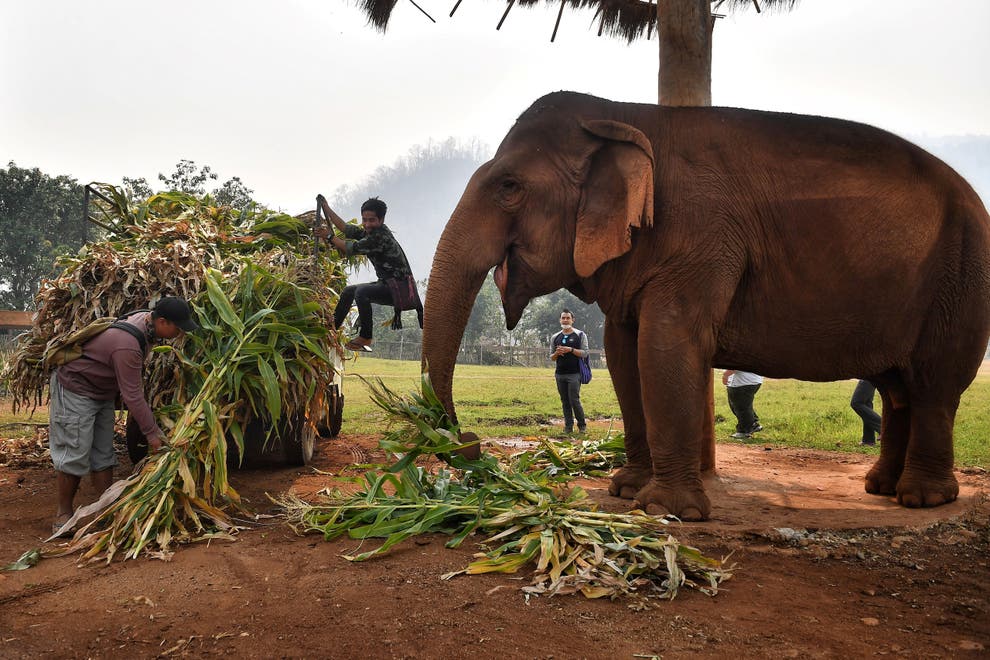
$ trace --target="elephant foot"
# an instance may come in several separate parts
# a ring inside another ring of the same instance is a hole
[[[702,488],[674,488],[663,486],[655,480],[652,480],[636,494],[634,504],[648,513],[658,515],[669,513],[684,521],[699,521],[706,520],[710,517],[711,505],[709,499]]]
[[[459,441],[464,445],[468,445],[455,450],[456,453],[469,460],[476,460],[480,458],[481,454],[480,440],[476,434],[472,432],[462,432],[459,437]]]
[[[865,489],[867,493],[879,495],[895,495],[898,481],[901,475],[901,469],[895,469],[889,462],[885,462],[881,457],[869,471],[865,478]]]
[[[951,472],[941,477],[928,474],[924,475],[906,469],[896,486],[897,502],[903,506],[910,508],[936,507],[957,500],[959,490],[958,482]]]
[[[628,465],[619,469],[613,476],[608,489],[610,495],[626,499],[633,499],[636,495],[651,479],[653,475],[652,471],[652,467],[639,467]]]

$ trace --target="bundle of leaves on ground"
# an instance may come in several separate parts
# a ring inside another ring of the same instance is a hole
[[[170,346],[155,347],[146,366],[146,392],[163,428],[169,435],[169,449],[150,458],[134,476],[115,484],[96,505],[77,512],[77,520],[95,513],[97,517],[78,533],[66,552],[88,548],[87,557],[104,553],[109,561],[118,551],[135,558],[143,549],[166,556],[173,541],[193,539],[232,530],[227,511],[239,505],[239,497],[227,481],[227,440],[231,437],[243,454],[243,429],[250,420],[261,415],[276,434],[283,418],[316,420],[326,409],[324,394],[333,376],[331,353],[341,349],[329,315],[344,280],[343,265],[329,253],[315,254],[306,237],[310,229],[299,219],[262,210],[238,212],[183,193],[164,193],[132,208],[119,190],[106,186],[102,190],[113,202],[102,207],[105,224],[115,230],[113,240],[87,244],[76,256],[62,259],[60,276],[44,282],[38,295],[35,327],[19,343],[6,374],[16,405],[38,404],[49,375],[41,365],[46,348],[94,319],[148,306],[163,295],[177,295],[191,301],[201,329]]]
[[[625,464],[626,458],[623,433],[610,434],[602,440],[582,440],[577,443],[569,441],[557,441],[551,438],[537,438],[538,447],[532,451],[524,451],[513,454],[509,468],[513,471],[525,472],[534,469],[545,470],[549,476],[559,475],[566,480],[577,476],[600,477],[607,476],[612,470]]]
[[[483,544],[493,548],[481,553],[463,570],[443,576],[496,572],[511,573],[535,563],[532,583],[522,589],[527,595],[581,593],[590,598],[628,596],[673,598],[684,585],[715,595],[720,582],[732,574],[724,565],[662,532],[669,520],[637,511],[621,514],[598,512],[581,488],[566,488],[558,466],[536,467],[534,461],[514,459],[512,467],[501,464],[495,456],[485,453],[479,460],[468,460],[454,452],[458,447],[458,428],[450,422],[424,373],[421,391],[402,398],[379,381],[370,385],[374,399],[399,425],[383,438],[382,447],[398,460],[384,472],[370,471],[363,476],[364,490],[346,498],[337,492],[314,504],[286,494],[277,499],[292,526],[300,533],[319,532],[328,540],[347,534],[354,539],[385,538],[381,546],[345,558],[358,562],[384,553],[399,542],[421,533],[449,533],[448,547],[458,547],[472,532],[489,535]],[[431,472],[415,462],[421,455],[441,457],[445,466]]]

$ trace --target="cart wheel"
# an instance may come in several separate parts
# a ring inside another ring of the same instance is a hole
[[[136,420],[133,416],[129,415],[126,426],[126,442],[128,454],[132,464],[136,464],[148,455],[148,444]]]
[[[311,461],[314,451],[316,434],[310,424],[305,424],[303,418],[299,418],[298,433],[286,433],[281,440],[284,461],[287,465],[298,466],[305,466]]]
[[[319,425],[318,429],[321,437],[328,438],[333,438],[338,436],[342,427],[342,423],[344,403],[344,396],[340,391],[339,385],[332,385],[328,391],[327,418]]]

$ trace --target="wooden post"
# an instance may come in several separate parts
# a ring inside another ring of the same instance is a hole
[[[710,0],[658,0],[657,7],[659,45],[659,104],[671,106],[711,106],[711,43],[712,27]]]

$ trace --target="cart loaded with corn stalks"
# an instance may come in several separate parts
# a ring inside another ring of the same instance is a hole
[[[99,515],[101,532],[89,534],[92,554],[105,550],[108,560],[119,549],[135,556],[150,543],[164,553],[173,540],[230,530],[228,511],[239,506],[239,496],[227,481],[227,466],[251,457],[275,458],[302,465],[310,459],[316,434],[334,435],[339,431],[343,400],[339,390],[343,351],[331,318],[338,292],[346,283],[345,262],[328,250],[319,250],[306,219],[256,208],[239,211],[181,192],[162,193],[135,205],[116,187],[98,184],[87,190],[87,216],[106,232],[106,239],[86,244],[75,256],[62,257],[56,264],[57,275],[43,282],[37,295],[33,329],[22,335],[4,373],[16,409],[42,404],[50,372],[43,367],[46,351],[94,320],[152,306],[162,296],[178,296],[190,301],[201,330],[150,351],[145,368],[145,394],[168,438],[169,450],[151,456],[132,477],[116,484],[101,501],[118,498]],[[130,455],[140,457],[140,434],[128,432]]]

